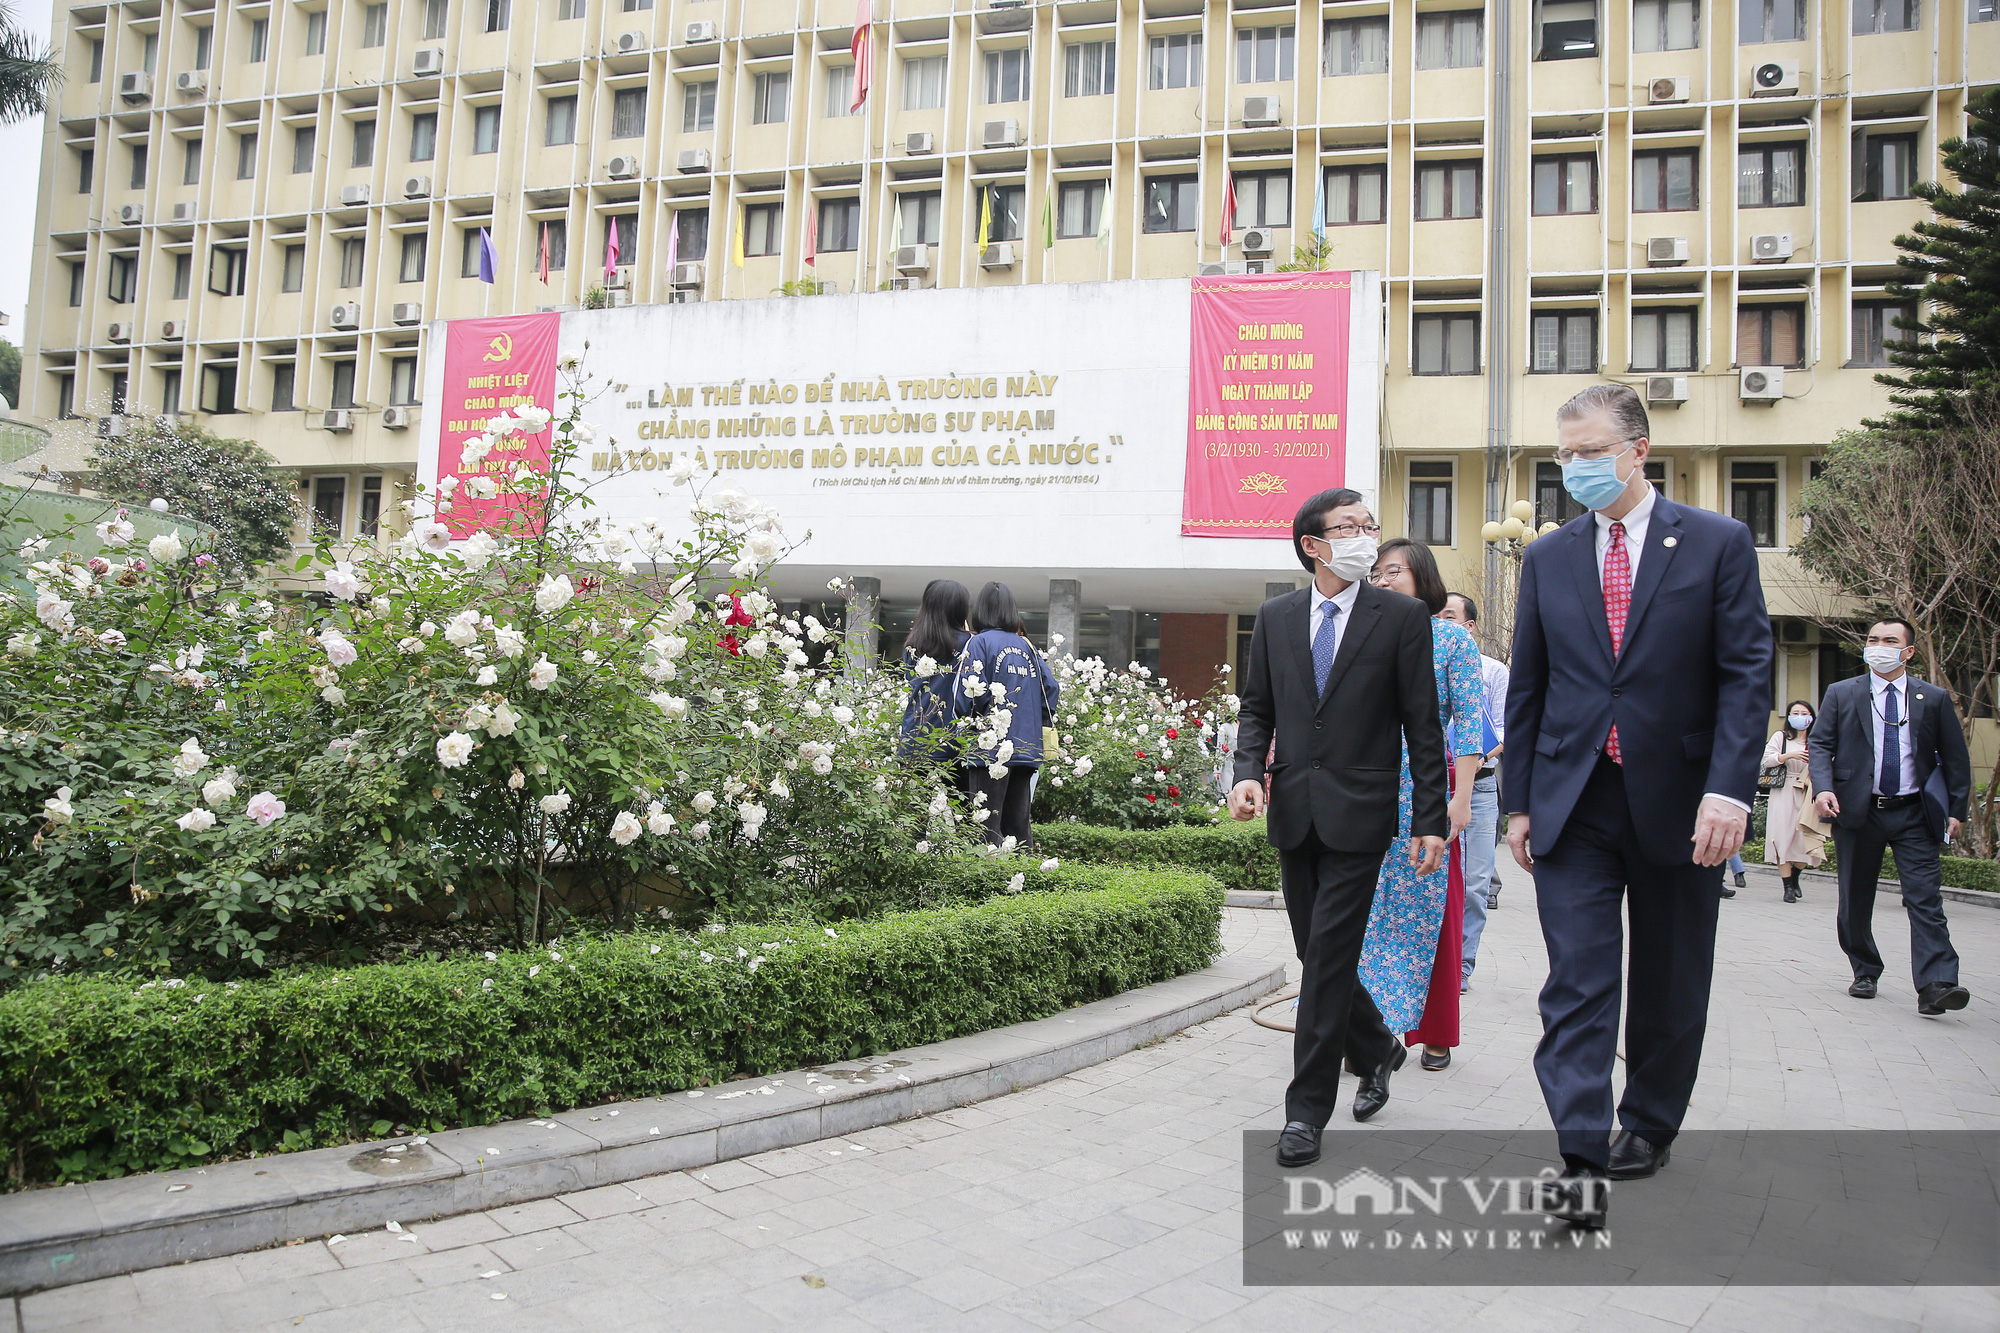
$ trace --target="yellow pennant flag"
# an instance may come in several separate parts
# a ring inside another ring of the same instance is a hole
[[[744,236],[745,214],[743,209],[739,208],[735,221],[732,249],[732,261],[736,267],[743,267],[745,263],[745,243]]]
[[[992,219],[991,204],[991,187],[982,190],[981,214],[977,239],[977,248],[983,254],[989,243]]]

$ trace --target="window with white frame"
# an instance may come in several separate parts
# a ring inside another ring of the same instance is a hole
[[[855,114],[854,101],[855,66],[851,64],[826,66],[826,76],[825,113],[826,118],[846,118]]]
[[[1480,369],[1478,351],[1479,315],[1471,312],[1418,314],[1413,321],[1414,345],[1413,372],[1418,375],[1477,375]]]
[[[1108,95],[1115,92],[1115,41],[1070,42],[1065,48],[1064,65],[1064,97]]]
[[[1739,0],[1739,40],[1741,45],[1804,40],[1806,36],[1806,0]]]
[[[1293,81],[1295,71],[1295,26],[1290,24],[1255,27],[1245,26],[1236,29],[1236,83],[1243,84]]]
[[[479,155],[498,153],[501,121],[501,107],[497,105],[474,107],[473,116],[472,154]]]
[[[1598,21],[1596,0],[1537,0],[1534,13],[1536,44],[1535,59],[1541,61],[1592,58],[1598,54]]]
[[[1407,497],[1407,536],[1427,546],[1454,546],[1454,463],[1449,460],[1417,460],[1410,460]]]
[[[387,3],[376,3],[363,6],[363,16],[361,46],[365,48],[378,48],[385,45],[388,7]]]
[[[986,51],[984,57],[984,100],[988,105],[1027,101],[1029,96],[1030,52],[1025,46],[1001,50]]]
[[[1291,223],[1291,174],[1289,170],[1263,172],[1237,172],[1233,175],[1236,198],[1235,228],[1262,227],[1289,227]]]
[[[307,57],[324,54],[326,36],[327,16],[325,10],[315,10],[307,13],[306,18],[304,45],[304,53]]]
[[[1700,47],[1700,0],[1635,0],[1633,11],[1633,45],[1636,52],[1694,49]]]
[[[816,244],[818,251],[827,253],[856,251],[859,243],[860,202],[857,197],[819,200]]]
[[[1108,187],[1106,181],[1066,181],[1057,186],[1057,237],[1063,239],[1096,237],[1100,228]]]
[[[904,192],[897,196],[898,222],[901,245],[937,245],[941,236],[941,191]]]
[[[647,89],[643,86],[617,89],[613,92],[611,137],[615,139],[642,138],[645,133],[647,102]]]
[[[545,146],[574,145],[576,137],[576,124],[578,100],[576,95],[559,96],[547,99],[545,122]]]
[[[709,132],[714,129],[717,80],[685,83],[683,94],[683,133]]]
[[[1421,13],[1417,16],[1415,65],[1419,69],[1437,69],[1475,67],[1483,63],[1483,15],[1481,10],[1460,10],[1438,13]]]
[[[1696,331],[1697,311],[1692,307],[1651,307],[1633,310],[1631,322],[1630,369],[1635,372],[1683,372],[1696,370]]]
[[[1921,0],[1853,0],[1853,35],[1864,35],[1917,30],[1921,25]]]
[[[755,74],[752,91],[752,124],[767,124],[784,123],[788,118],[789,93],[791,77],[788,71],[770,71]]]
[[[1149,39],[1149,60],[1148,87],[1155,90],[1198,87],[1203,79],[1202,60],[1202,35],[1198,32],[1154,36]]]
[[[1389,23],[1386,15],[1363,18],[1330,20],[1324,25],[1324,74],[1330,77],[1337,76],[1387,73],[1389,46]]]
[[[783,206],[780,201],[747,204],[744,210],[744,254],[751,257],[773,256],[782,252]]]
[[[902,109],[907,110],[939,109],[944,105],[946,56],[938,55],[904,59],[903,64]]]

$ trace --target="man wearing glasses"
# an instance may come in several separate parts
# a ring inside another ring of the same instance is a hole
[[[1770,705],[1771,633],[1750,530],[1732,518],[1669,502],[1645,479],[1649,421],[1638,395],[1625,384],[1598,384],[1578,394],[1558,411],[1557,450],[1567,492],[1589,512],[1528,547],[1521,571],[1508,699],[1502,797],[1512,855],[1533,878],[1551,968],[1539,1000],[1544,1027],[1534,1065],[1557,1133],[1565,1169],[1543,1187],[1543,1209],[1586,1228],[1605,1224],[1606,1180],[1647,1178],[1666,1164],[1695,1082],[1705,1030],[1723,864],[1744,842]],[[1623,1129],[1611,1143],[1625,914],[1631,921],[1625,1053],[1627,1078],[1616,1116]]]
[[[1266,812],[1265,778],[1270,777],[1268,839],[1280,852],[1282,885],[1301,963],[1292,1078],[1276,1160],[1286,1168],[1319,1160],[1321,1134],[1334,1108],[1343,1059],[1361,1074],[1352,1113],[1365,1121],[1387,1103],[1388,1078],[1406,1054],[1358,979],[1358,962],[1384,856],[1398,832],[1401,747],[1406,738],[1413,784],[1409,858],[1420,874],[1434,873],[1444,860],[1447,825],[1445,747],[1436,705],[1429,610],[1422,602],[1369,584],[1380,531],[1357,491],[1335,488],[1309,498],[1294,519],[1295,556],[1314,577],[1310,587],[1270,599],[1260,608],[1239,687],[1241,706],[1230,809],[1242,821]]]

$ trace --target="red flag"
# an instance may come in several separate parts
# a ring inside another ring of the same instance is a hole
[[[858,112],[866,101],[870,87],[872,64],[872,17],[871,0],[858,0],[855,25],[850,47],[855,63],[854,89],[855,97],[850,109],[850,114]]]
[[[817,232],[816,211],[808,200],[808,213],[806,225],[804,263],[816,267],[817,247]]]
[[[607,225],[607,234],[605,256],[605,276],[607,280],[613,277],[619,258],[618,224],[616,217],[608,217],[606,221]]]
[[[543,222],[540,227],[539,254],[539,277],[542,284],[547,286],[550,267],[549,258],[548,233],[548,222]]]
[[[1227,174],[1227,183],[1223,199],[1222,216],[1219,237],[1221,246],[1226,247],[1232,242],[1234,217],[1237,207],[1233,171]]]

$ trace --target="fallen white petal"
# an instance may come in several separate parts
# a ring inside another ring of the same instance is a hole
[[[615,1117],[621,1113],[617,1110],[609,1110],[608,1115]]]
[[[697,1090],[687,1092],[687,1096],[690,1098],[699,1098],[704,1096],[704,1092]]]
[[[501,1276],[501,1270],[490,1270],[480,1275],[480,1280],[485,1280]]]
[[[328,1238],[326,1244],[330,1246],[344,1242],[346,1238],[344,1235],[337,1234]]]
[[[427,1137],[417,1137],[410,1141],[414,1145],[425,1145],[428,1141]]]
[[[167,1187],[167,1192],[177,1192],[185,1190],[189,1187],[185,1184],[175,1184]]]
[[[385,1229],[389,1232],[394,1233],[398,1233],[403,1230],[399,1222],[392,1220],[387,1220]]]
[[[658,1127],[654,1127],[649,1130],[649,1135],[659,1135],[661,1132]]]
[[[491,1295],[490,1299],[498,1301],[507,1299],[507,1294],[503,1292],[496,1292]]]

